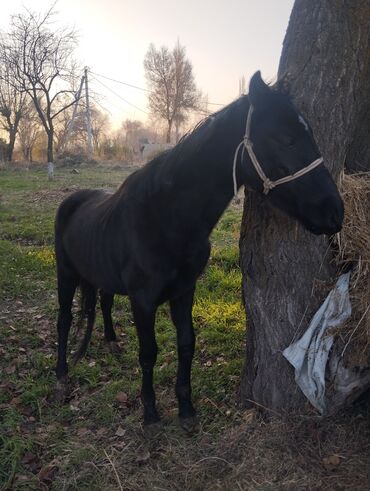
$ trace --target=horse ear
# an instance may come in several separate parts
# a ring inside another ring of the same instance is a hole
[[[271,94],[271,90],[269,86],[262,80],[260,71],[258,71],[251,77],[249,87],[249,92],[248,96],[251,103],[255,108],[261,108],[265,106],[268,99]]]

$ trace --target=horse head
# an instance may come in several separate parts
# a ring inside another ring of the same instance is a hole
[[[258,192],[264,193],[271,204],[301,222],[306,229],[315,234],[333,234],[339,232],[343,223],[344,207],[338,189],[324,163],[314,139],[310,125],[294,106],[287,95],[273,90],[263,81],[259,71],[251,77],[248,97],[250,103],[245,137],[241,143],[244,147],[243,171],[245,184]]]

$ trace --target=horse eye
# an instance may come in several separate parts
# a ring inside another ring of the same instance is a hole
[[[294,138],[290,136],[286,136],[282,139],[282,143],[284,146],[291,147],[294,145]]]
[[[287,147],[291,147],[294,145],[294,141],[293,137],[287,135],[283,135],[273,139],[275,142],[282,146]]]

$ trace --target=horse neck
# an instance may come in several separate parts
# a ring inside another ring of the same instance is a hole
[[[176,165],[176,171],[175,180],[180,188],[184,189],[185,193],[179,193],[175,198],[184,215],[193,218],[195,227],[199,227],[201,223],[207,236],[211,232],[232,198],[234,193],[233,184],[233,161],[236,148],[244,136],[249,103],[245,96],[232,103],[226,108],[209,119],[205,128],[200,128],[199,134],[191,135],[188,140],[183,143],[184,149],[179,148],[180,159]],[[243,179],[239,162],[237,169],[237,182],[239,188],[242,183]]]

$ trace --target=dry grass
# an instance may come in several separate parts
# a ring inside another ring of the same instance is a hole
[[[368,421],[369,414],[363,407],[354,409],[351,413],[330,419],[296,416],[285,420],[277,419],[266,419],[253,410],[240,414],[232,427],[227,427],[218,435],[211,435],[203,430],[189,438],[177,427],[174,420],[167,420],[160,431],[149,436],[139,432],[137,426],[125,426],[126,432],[120,442],[105,442],[104,457],[96,455],[69,474],[58,475],[58,489],[74,489],[72,482],[87,482],[93,471],[96,489],[98,481],[100,487],[105,489],[138,490],[179,490],[183,491],[228,490],[370,490],[370,432]]]
[[[345,218],[342,231],[337,237],[338,252],[336,260],[343,270],[353,269],[350,290],[353,314],[350,320],[340,331],[345,348],[346,362],[351,366],[358,366],[362,367],[370,365],[370,172],[353,175],[343,174],[341,181],[341,190],[345,205]]]

